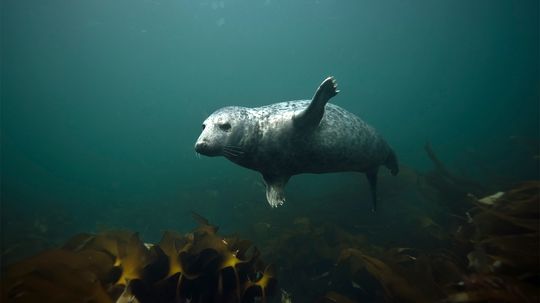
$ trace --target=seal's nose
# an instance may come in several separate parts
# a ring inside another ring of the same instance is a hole
[[[219,148],[219,146],[214,143],[210,142],[205,139],[200,139],[202,140],[197,140],[195,144],[195,151],[198,153],[203,155],[212,157],[221,155],[221,151]]]
[[[208,148],[208,144],[202,141],[197,141],[195,145],[195,151],[199,153],[203,152],[204,150]]]

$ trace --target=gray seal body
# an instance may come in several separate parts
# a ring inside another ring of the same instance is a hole
[[[219,109],[207,118],[203,124],[203,130],[195,145],[196,152],[209,156],[224,156],[236,164],[260,172],[265,180],[267,200],[273,208],[285,203],[284,188],[291,176],[303,173],[324,173],[350,171],[366,173],[371,188],[374,211],[376,204],[376,189],[378,166],[383,165],[388,167],[393,175],[398,173],[398,164],[394,152],[381,136],[370,126],[355,115],[334,104],[327,104],[330,99],[338,93],[335,80],[331,76],[322,82],[311,100],[290,101],[254,108],[232,106]]]

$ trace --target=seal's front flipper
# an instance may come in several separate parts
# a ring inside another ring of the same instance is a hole
[[[304,128],[310,128],[317,127],[323,116],[326,103],[340,91],[337,88],[337,83],[333,77],[327,77],[321,84],[318,88],[311,102],[307,108],[300,112],[294,115],[293,122],[295,127]]]
[[[372,212],[376,212],[377,192],[377,176],[378,170],[377,168],[370,171],[366,172],[366,176],[368,180],[370,186],[370,190],[372,198]]]
[[[266,195],[268,203],[273,207],[277,207],[281,205],[285,202],[284,188],[290,177],[291,176],[277,176],[262,174],[266,185]]]

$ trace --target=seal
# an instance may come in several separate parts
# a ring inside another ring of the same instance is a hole
[[[379,167],[384,164],[394,176],[399,172],[398,162],[395,153],[382,137],[369,125],[355,115],[336,105],[327,102],[339,93],[334,77],[327,77],[319,87],[311,100],[301,100],[282,102],[255,108],[232,106],[219,109],[210,115],[202,124],[202,132],[195,144],[195,152],[208,156],[222,156],[239,165],[262,173],[266,186],[266,199],[272,207],[281,206],[285,201],[284,188],[291,176],[304,173],[325,173],[351,171],[365,173],[370,185],[372,201],[372,210],[375,211],[377,198],[377,175]]]

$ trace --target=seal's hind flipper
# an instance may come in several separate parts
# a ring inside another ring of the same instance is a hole
[[[282,205],[285,201],[284,188],[288,181],[291,176],[275,176],[263,174],[263,176],[266,186],[266,194],[267,200],[271,207],[277,207]]]
[[[377,200],[377,176],[378,170],[377,168],[370,171],[366,172],[366,176],[368,180],[370,186],[370,190],[372,199],[372,212],[376,212]]]
[[[384,164],[390,171],[393,176],[397,175],[399,171],[399,166],[397,158],[394,151],[390,149],[390,153],[387,158]]]
[[[323,116],[326,103],[333,97],[338,93],[336,80],[332,77],[327,77],[321,84],[318,88],[311,102],[307,108],[297,114],[294,115],[293,120],[294,126],[300,128],[313,128],[318,126]]]

